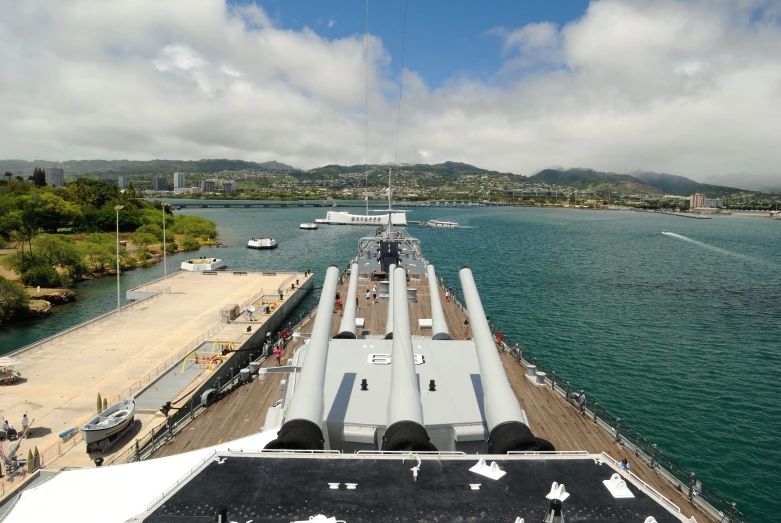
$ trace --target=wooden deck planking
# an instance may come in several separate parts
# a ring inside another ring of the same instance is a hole
[[[533,433],[550,441],[559,451],[582,450],[598,454],[604,452],[617,460],[627,456],[632,467],[632,472],[678,506],[687,517],[694,516],[699,522],[712,519],[688,501],[685,496],[647,466],[617,444],[612,436],[594,423],[592,418],[579,415],[576,408],[548,387],[537,387],[525,378],[525,367],[506,354],[501,354],[507,377],[518,400],[526,413]],[[271,374],[263,381],[256,380],[234,392],[208,409],[170,443],[155,453],[154,458],[193,450],[250,435],[261,430],[267,411],[280,396],[279,386],[282,376]],[[356,317],[365,319],[364,335],[384,335],[387,316],[387,301],[367,302],[365,294],[368,281],[362,279],[359,288],[359,304]],[[423,331],[418,327],[418,319],[431,317],[428,283],[425,277],[421,280],[410,280],[409,286],[417,288],[418,301],[409,305],[412,335],[431,335],[430,328]],[[467,316],[452,302],[445,302],[444,291],[438,290],[452,339],[463,339],[463,323]],[[331,336],[337,334],[341,316],[335,309],[331,318]],[[310,333],[316,318],[312,318],[300,329],[302,333]],[[292,357],[294,343],[288,343],[283,357]],[[341,295],[346,297],[348,281],[338,288]],[[273,365],[272,357],[264,362],[264,366]]]

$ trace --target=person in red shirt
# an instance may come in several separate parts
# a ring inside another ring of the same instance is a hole
[[[274,353],[277,365],[278,366],[282,365],[281,364],[280,362],[282,351],[279,347],[278,347],[274,349]]]
[[[343,306],[343,302],[341,296],[337,301],[337,305],[340,315],[342,314]]]

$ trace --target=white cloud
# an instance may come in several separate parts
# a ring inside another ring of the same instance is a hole
[[[334,26],[335,22],[334,18],[330,18],[327,25],[328,28],[332,28]]]
[[[228,7],[223,0],[72,0],[68,2],[37,0],[0,0],[0,158],[183,158],[228,157],[261,161],[274,159],[306,168],[331,163],[362,163],[364,147],[364,36],[328,40],[308,29],[296,31],[281,27],[257,4]],[[502,38],[502,66],[491,79],[457,75],[438,86],[428,86],[419,72],[406,70],[398,160],[402,162],[458,160],[494,169],[528,173],[550,165],[583,166],[625,172],[638,168],[682,174],[698,179],[735,172],[775,174],[781,162],[781,103],[781,31],[776,4],[757,0],[744,2],[604,0],[592,3],[581,18],[561,27],[544,21],[517,28],[490,31]],[[389,57],[378,38],[371,38],[369,161],[390,161],[394,156],[397,88]]]

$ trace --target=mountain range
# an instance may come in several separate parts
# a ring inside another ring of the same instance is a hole
[[[781,180],[776,177],[754,178],[743,176],[747,183],[741,183],[742,189],[723,185],[703,184],[682,176],[639,170],[627,174],[611,173],[582,168],[567,169],[559,168],[545,169],[529,177],[484,169],[465,163],[448,161],[440,164],[423,164],[401,165],[396,168],[408,176],[420,175],[421,186],[433,186],[444,183],[454,183],[467,177],[505,178],[513,182],[537,182],[569,187],[585,191],[612,192],[618,194],[662,195],[667,194],[685,196],[700,192],[711,198],[727,196],[739,191],[760,191],[764,193],[781,193]],[[134,161],[128,160],[74,160],[61,162],[67,174],[108,178],[120,175],[169,175],[174,172],[196,173],[209,175],[227,171],[270,171],[291,179],[314,181],[360,176],[367,168],[364,164],[346,166],[333,164],[308,170],[299,170],[292,166],[274,161],[260,162],[220,159],[204,159],[195,161],[165,160]],[[55,167],[59,162],[48,161],[0,160],[0,172],[10,171],[16,174],[32,172],[34,167]],[[368,165],[373,179],[387,169],[386,165]]]

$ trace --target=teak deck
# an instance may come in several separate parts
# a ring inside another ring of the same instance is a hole
[[[623,457],[629,458],[633,473],[676,504],[687,517],[694,516],[699,522],[712,520],[669,483],[615,442],[613,437],[593,422],[592,418],[579,415],[576,409],[548,387],[537,387],[525,378],[525,367],[507,354],[500,354],[512,388],[527,416],[533,433],[551,442],[558,451],[580,450],[596,453],[606,453],[619,460]],[[155,453],[155,458],[197,449],[253,434],[261,430],[267,411],[281,396],[279,385],[283,378],[282,374],[267,374],[265,381],[257,380],[238,389],[200,415],[184,431]],[[361,279],[358,286],[359,304],[356,317],[365,319],[364,329],[358,335],[384,335],[387,316],[387,301],[367,301],[364,294],[377,282]],[[417,302],[408,304],[412,335],[431,335],[430,329],[423,331],[418,327],[418,319],[431,317],[428,280],[424,276],[421,280],[411,279],[407,286],[417,288]],[[438,289],[452,339],[463,339],[465,314],[453,303],[445,301],[444,292]],[[341,317],[336,310],[332,317],[332,336],[337,333]],[[285,349],[282,359],[292,356],[294,347],[300,344],[290,342]],[[303,333],[311,332],[315,317],[300,328]],[[343,297],[347,297],[348,277],[338,289]],[[264,367],[275,365],[272,357],[263,362]]]

